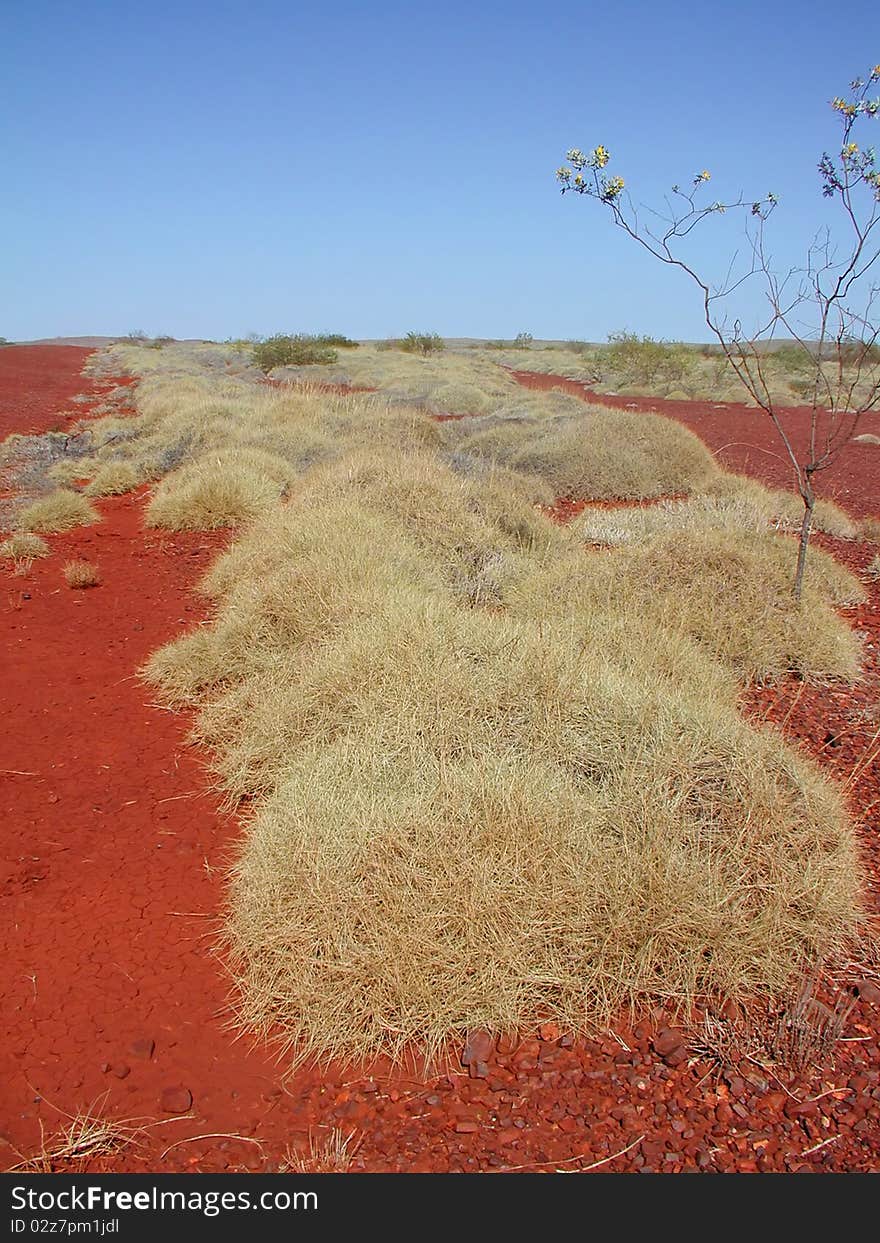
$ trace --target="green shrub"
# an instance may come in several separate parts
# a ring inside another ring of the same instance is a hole
[[[328,346],[322,338],[300,334],[278,334],[258,342],[253,347],[255,363],[266,373],[280,366],[329,365],[337,361],[336,351]]]
[[[514,348],[519,349],[527,349],[531,347],[534,339],[532,334],[528,332],[519,332],[516,337],[513,344]]]
[[[612,369],[627,381],[639,384],[651,384],[661,381],[667,383],[682,379],[691,368],[692,360],[690,352],[684,344],[679,342],[658,341],[649,336],[642,336],[624,331],[610,333],[604,352],[605,358]]]
[[[346,349],[359,348],[359,342],[351,339],[342,334],[318,334],[310,339],[319,344],[334,348],[342,348]]]
[[[399,343],[398,348],[406,352],[420,354],[424,356],[445,349],[445,343],[438,333],[419,333],[410,331]]]

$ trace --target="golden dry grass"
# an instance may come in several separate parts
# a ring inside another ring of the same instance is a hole
[[[11,1167],[5,1172],[52,1174],[85,1171],[94,1159],[110,1157],[137,1143],[142,1128],[133,1124],[131,1120],[117,1120],[107,1117],[103,1112],[107,1099],[106,1093],[87,1110],[71,1114],[58,1110],[67,1120],[66,1125],[48,1136],[44,1124],[40,1119],[41,1141],[38,1151]]]
[[[493,501],[425,454],[359,456],[308,474],[281,512],[266,513],[219,559],[203,586],[216,600],[216,621],[156,653],[146,672],[171,701],[200,704],[197,737],[210,747],[230,798],[258,796],[230,889],[228,938],[241,989],[241,1021],[267,1031],[280,1022],[299,1056],[398,1051],[411,1039],[437,1044],[467,1026],[522,1027],[550,1014],[578,1030],[658,994],[678,1002],[705,992],[726,995],[778,990],[805,961],[841,950],[858,925],[858,869],[851,831],[836,792],[774,733],[754,730],[736,712],[736,683],[723,665],[786,668],[795,660],[826,673],[830,641],[789,617],[785,590],[762,597],[744,544],[659,554],[637,567],[614,565],[619,553],[585,555],[572,536],[531,511],[529,526],[509,520],[524,502],[498,480]],[[740,595],[732,592],[722,640],[695,622],[682,598],[709,571],[733,580],[740,571]],[[459,573],[495,554],[490,608],[460,587]],[[779,610],[778,636],[763,648],[740,632],[756,613],[763,627]],[[788,565],[778,535],[758,559]],[[845,657],[847,631],[823,601]]]
[[[332,1127],[328,1134],[321,1138],[310,1132],[308,1152],[301,1152],[289,1147],[279,1172],[299,1174],[348,1173],[361,1141],[355,1138],[356,1132],[352,1131],[345,1135],[339,1127]]]
[[[460,420],[444,424],[444,437],[451,449],[544,479],[557,497],[601,499],[642,499],[692,491],[707,484],[718,471],[713,457],[701,440],[682,425],[659,416],[585,406],[574,398],[577,409],[559,417],[526,416]]]
[[[137,487],[143,480],[137,468],[133,463],[121,461],[122,462],[108,462],[98,466],[93,473],[80,467],[81,476],[92,474],[90,481],[84,489],[85,495],[97,497],[123,494]]]
[[[508,604],[518,615],[541,616],[544,596],[551,596],[560,610],[591,628],[604,613],[645,620],[661,632],[685,634],[742,679],[773,680],[794,671],[808,678],[856,678],[861,650],[857,636],[838,616],[834,607],[864,600],[864,588],[847,569],[817,547],[810,548],[802,602],[796,603],[792,594],[796,547],[793,538],[775,534],[698,528],[685,532],[660,533],[636,545],[572,555],[549,566],[534,580],[516,589]]]
[[[700,490],[686,499],[672,500],[663,499],[656,505],[644,507],[619,507],[612,509],[586,509],[574,527],[587,543],[610,546],[641,543],[659,534],[678,532],[682,534],[710,530],[761,534],[772,530],[793,533],[799,531],[803,516],[803,506],[799,498],[792,494],[764,488],[759,484],[735,475],[719,474]],[[834,503],[820,500],[814,509],[814,529],[845,539],[856,539],[859,534],[859,525]]]
[[[277,506],[282,490],[280,486],[265,476],[231,462],[223,462],[205,458],[168,475],[159,485],[145,512],[146,525],[174,530],[195,529],[211,529],[242,524],[254,518],[263,511]]]
[[[414,1039],[435,1047],[471,1026],[510,1031],[552,1017],[577,1032],[660,996],[683,1006],[698,996],[777,996],[807,968],[849,951],[862,926],[858,853],[841,797],[777,732],[745,723],[737,708],[741,680],[798,671],[808,677],[854,677],[859,646],[832,603],[858,598],[862,588],[841,566],[813,549],[803,603],[791,600],[794,542],[771,528],[778,505],[720,478],[710,454],[688,431],[664,420],[609,411],[534,406],[484,425],[432,424],[424,413],[377,397],[342,397],[158,369],[140,385],[129,460],[173,462],[151,500],[148,520],[166,525],[236,523],[236,538],[201,584],[214,605],[211,622],[154,653],[144,672],[164,701],[198,708],[194,737],[209,748],[228,801],[251,800],[242,847],[230,877],[226,934],[243,1023],[264,1032],[283,1030],[296,1057],[398,1053]],[[535,507],[550,500],[564,479],[571,495],[701,494],[683,527],[653,529],[619,549],[586,551],[581,533],[557,527]]]
[[[16,518],[16,527],[23,532],[45,534],[67,531],[81,525],[88,525],[100,521],[100,515],[87,498],[80,494],[63,488],[59,489],[34,501],[20,510]]]
[[[31,560],[48,556],[51,552],[48,544],[38,535],[28,532],[15,532],[0,543],[0,557],[8,558],[16,560]]]
[[[80,480],[88,479],[91,473],[92,463],[90,459],[84,458],[65,459],[55,463],[48,469],[47,476],[59,485],[72,489]]]
[[[318,656],[274,705],[287,755],[271,794],[252,820],[231,888],[229,936],[242,987],[242,1018],[267,1031],[279,1018],[299,1053],[397,1051],[413,1039],[435,1044],[468,1026],[521,1030],[550,1015],[576,1030],[659,995],[677,1002],[700,995],[739,995],[783,988],[796,963],[841,951],[853,931],[858,892],[856,855],[842,806],[833,789],[775,738],[744,725],[732,707],[617,664],[570,632],[437,607],[421,615],[372,618]]]
[[[76,589],[87,589],[100,585],[102,580],[98,567],[90,562],[82,560],[73,560],[66,563],[63,568],[63,575],[69,587]]]

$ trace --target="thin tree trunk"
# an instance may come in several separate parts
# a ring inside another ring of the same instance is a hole
[[[812,526],[815,503],[815,497],[811,487],[808,487],[807,494],[803,496],[805,510],[799,540],[799,547],[796,574],[794,586],[794,596],[797,601],[801,599],[803,579],[808,545]]]

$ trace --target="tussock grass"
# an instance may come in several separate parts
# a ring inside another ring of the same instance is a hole
[[[706,497],[714,497],[720,501],[737,500],[748,502],[763,514],[767,522],[777,529],[789,531],[799,531],[803,520],[804,508],[802,500],[796,493],[779,489],[768,489],[756,481],[733,473],[718,472],[700,490]],[[858,538],[861,525],[833,501],[818,498],[814,510],[813,529],[838,538],[850,540]]]
[[[67,531],[77,526],[88,525],[100,521],[100,515],[87,498],[81,494],[61,488],[21,508],[16,517],[16,525],[19,531],[44,534]]]
[[[721,351],[676,343],[634,339],[628,334],[613,334],[608,344],[590,344],[582,342],[535,344],[528,350],[477,351],[478,360],[493,359],[506,367],[557,375],[586,384],[594,391],[755,405]],[[777,404],[798,405],[810,400],[815,374],[804,353],[783,348],[766,353],[762,371],[773,399]],[[842,380],[842,392],[857,378],[848,366],[839,376],[835,359],[823,368],[832,392]],[[856,403],[868,396],[876,377],[876,366],[865,368],[853,395]]]
[[[731,708],[630,673],[561,630],[551,638],[537,626],[438,607],[420,616],[372,618],[338,646],[323,649],[287,716],[295,738],[283,775],[254,819],[232,880],[229,935],[241,973],[243,1018],[264,1030],[280,1017],[300,1053],[396,1051],[415,1038],[435,1044],[467,1025],[521,1029],[549,1015],[576,1029],[657,994],[679,1001],[706,992],[726,995],[784,987],[795,960],[843,948],[856,898],[854,852],[837,795],[773,737],[750,729]]]
[[[413,1039],[435,1047],[471,1026],[510,1031],[551,1017],[577,1032],[660,996],[683,1006],[697,996],[780,995],[806,968],[846,952],[862,926],[855,841],[839,793],[775,731],[746,724],[737,710],[741,679],[800,670],[806,677],[853,676],[858,644],[831,606],[862,591],[851,575],[814,549],[801,606],[792,601],[793,541],[772,529],[756,499],[704,496],[719,474],[709,453],[685,430],[661,419],[568,407],[558,394],[544,407],[509,408],[487,425],[433,424],[423,412],[371,397],[249,386],[245,379],[155,372],[138,389],[138,431],[126,452],[177,461],[150,502],[151,520],[201,524],[229,516],[242,478],[255,482],[257,502],[239,509],[237,537],[200,584],[212,603],[212,621],[154,653],[143,673],[165,702],[197,708],[194,737],[209,748],[229,804],[249,800],[244,840],[229,882],[226,935],[243,1024],[286,1034],[296,1057],[398,1053]],[[619,549],[587,551],[578,532],[556,526],[534,506],[551,498],[562,477],[586,495],[701,493],[704,513],[753,507],[754,531],[733,520],[653,531]]]
[[[282,489],[274,480],[234,461],[205,458],[181,468],[167,477],[160,483],[145,512],[145,525],[175,530],[206,529],[238,525],[253,519],[260,513],[277,505]]]
[[[712,530],[761,534],[771,530],[794,532],[799,530],[803,516],[803,506],[799,497],[786,492],[766,489],[752,481],[722,474],[709,481],[704,490],[684,500],[661,500],[657,505],[641,508],[618,508],[611,510],[586,510],[574,527],[587,543],[614,545],[641,543],[658,534]],[[814,528],[847,540],[857,538],[859,525],[832,502],[819,500],[814,511]]]
[[[705,485],[718,470],[711,453],[697,436],[679,424],[659,416],[608,410],[572,400],[578,409],[554,418],[532,416],[465,419],[443,425],[446,442],[454,449],[544,479],[556,496],[597,499],[641,499],[686,492]]]
[[[74,589],[87,589],[100,585],[102,580],[98,567],[92,563],[81,560],[73,560],[65,564],[62,571],[68,586]]]
[[[861,647],[857,637],[836,614],[834,607],[864,600],[864,588],[855,576],[822,550],[811,548],[802,604],[794,602],[792,588],[796,549],[792,538],[770,533],[759,535],[730,530],[699,530],[659,534],[640,544],[572,556],[558,561],[512,591],[507,605],[520,616],[541,616],[548,596],[567,614],[591,628],[604,613],[646,620],[656,631],[687,635],[742,679],[773,680],[794,671],[807,678],[856,678]]]
[[[17,532],[0,542],[0,557],[18,560],[31,560],[48,556],[50,552],[49,545],[38,535],[27,532]]]
[[[72,489],[80,480],[88,478],[95,466],[94,461],[83,458],[65,459],[50,466],[47,472],[47,476],[58,484]]]
[[[90,481],[84,489],[85,495],[98,497],[124,494],[138,486],[143,480],[136,466],[130,462],[119,461],[115,462],[107,462],[96,469]],[[80,465],[81,474],[91,474]]]

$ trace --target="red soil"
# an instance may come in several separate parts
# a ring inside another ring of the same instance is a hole
[[[222,902],[222,869],[239,836],[235,820],[219,815],[199,756],[185,743],[187,720],[154,707],[135,670],[157,646],[201,620],[203,608],[190,589],[220,546],[216,537],[145,532],[141,494],[101,501],[102,523],[51,539],[53,555],[24,577],[3,573],[0,619],[6,662],[3,691],[7,723],[0,763],[0,851],[6,918],[0,937],[0,978],[6,1027],[0,1062],[0,1161],[7,1166],[39,1147],[41,1120],[49,1136],[66,1128],[69,1115],[96,1107],[112,1118],[142,1120],[141,1145],[88,1167],[135,1171],[277,1169],[286,1149],[323,1143],[333,1128],[353,1137],[353,1170],[705,1170],[880,1169],[880,989],[857,973],[862,994],[821,1077],[785,1082],[739,1054],[723,1069],[692,1056],[660,1009],[594,1039],[574,1041],[550,1024],[514,1043],[473,1034],[463,1056],[431,1073],[384,1066],[296,1071],[229,1030],[229,987],[215,949],[215,921]],[[747,696],[751,710],[780,719],[839,775],[852,772],[876,712],[880,609],[877,590],[854,622],[870,635],[869,679],[854,690],[804,690],[788,686]],[[45,427],[63,401],[89,384],[78,375],[86,351],[59,347],[0,350],[1,409],[26,411],[20,430]],[[879,777],[876,759],[855,786],[854,808],[863,817],[874,875],[880,875],[875,826]],[[104,584],[87,592],[68,589],[60,569],[72,557],[97,562]],[[865,546],[839,547],[855,565],[869,556]]]
[[[72,397],[83,391],[83,381],[80,372],[92,350],[71,346],[5,346],[0,349],[0,441],[11,433],[32,434],[61,428],[64,408]]]

